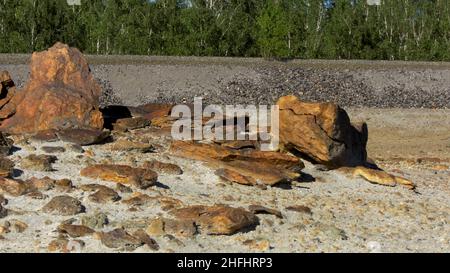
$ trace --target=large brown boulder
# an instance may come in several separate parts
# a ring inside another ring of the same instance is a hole
[[[294,96],[286,96],[279,99],[278,104],[280,111],[280,127],[279,134],[280,144],[285,148],[315,163],[319,163],[327,166],[333,168],[344,166],[354,166],[363,165],[367,160],[366,146],[368,138],[368,132],[366,124],[355,126],[351,124],[350,119],[346,112],[337,105],[330,103],[313,103],[303,102]]]
[[[0,130],[13,134],[32,133],[49,129],[74,128],[103,128],[103,117],[99,109],[99,97],[101,93],[101,88],[92,75],[86,60],[79,50],[58,42],[53,47],[46,51],[33,53],[31,60],[31,70],[30,79],[23,90],[17,91],[16,95],[0,111],[0,118],[5,119],[0,126]]]

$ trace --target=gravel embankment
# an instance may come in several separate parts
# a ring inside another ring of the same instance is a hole
[[[152,102],[166,102],[179,103],[184,101],[191,102],[195,96],[203,97],[205,103],[231,104],[272,104],[282,95],[295,94],[309,101],[331,101],[345,107],[406,108],[450,108],[450,66],[446,63],[419,63],[348,61],[297,61],[290,63],[270,62],[257,59],[189,58],[167,58],[157,57],[140,60],[135,57],[89,57],[93,72],[104,88],[105,95],[102,99],[102,104],[125,104],[134,105]],[[12,63],[5,60],[6,56],[0,56],[0,69],[9,70],[20,87],[25,83],[29,73],[25,56],[16,57]]]

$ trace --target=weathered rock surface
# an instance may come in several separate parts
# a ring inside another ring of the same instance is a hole
[[[90,201],[94,202],[95,203],[102,203],[115,202],[121,199],[121,198],[118,193],[114,190],[106,186],[95,184],[90,184],[86,185],[83,185],[79,188],[86,191],[91,191],[95,192],[88,197]]]
[[[299,172],[305,165],[296,157],[276,152],[268,152],[249,149],[237,150],[217,145],[178,141],[174,141],[170,149],[172,153],[181,157],[203,161],[214,167],[228,170],[219,172],[220,176],[233,182],[253,185],[257,181],[269,185],[273,185],[287,180],[294,179],[299,177]]]
[[[15,197],[20,196],[26,194],[32,190],[29,183],[25,182],[21,180],[5,178],[0,178],[0,193],[3,193],[11,195]]]
[[[109,222],[109,220],[106,214],[101,212],[100,212],[89,215],[85,215],[81,217],[81,224],[88,227],[92,229],[100,229],[106,226]]]
[[[58,232],[65,234],[69,234],[68,235],[73,238],[84,237],[92,234],[96,231],[86,226],[82,225],[62,224],[58,227]]]
[[[33,189],[41,191],[48,191],[56,187],[56,180],[49,178],[51,177],[45,176],[47,177],[39,178],[33,177],[27,180],[26,182],[28,182],[31,186]]]
[[[20,164],[21,167],[25,169],[37,171],[48,172],[53,171],[53,169],[52,165],[57,159],[57,157],[50,155],[39,155],[31,154],[23,159]]]
[[[68,240],[64,238],[57,238],[59,239],[52,240],[47,247],[47,250],[50,252],[57,252],[57,251],[65,253],[69,252],[68,249],[69,240]]]
[[[152,238],[142,229],[138,229],[131,235],[134,237],[138,239],[146,245],[152,250],[156,251],[160,248],[157,242]]]
[[[14,167],[14,162],[7,158],[0,156],[0,177],[7,177],[11,175],[12,175]]]
[[[46,130],[43,130],[36,133],[31,136],[31,140],[37,141],[40,142],[54,142],[59,140],[59,139],[56,133],[57,133],[57,130],[55,129],[50,129]]]
[[[144,162],[143,167],[145,169],[149,169],[154,171],[158,173],[163,173],[173,175],[179,175],[184,174],[182,170],[178,165],[170,163],[165,163],[160,161],[154,160],[150,160],[152,161],[148,161]]]
[[[46,249],[50,252],[58,252],[65,253],[76,252],[80,252],[85,246],[85,242],[81,240],[78,239],[74,240],[70,240],[66,238],[63,236],[59,236],[58,238],[51,241]]]
[[[7,156],[10,154],[12,147],[13,141],[10,139],[4,136],[2,132],[0,132],[0,156]]]
[[[244,185],[253,186],[258,184],[258,180],[250,176],[246,176],[241,174],[240,172],[228,169],[219,169],[215,171],[216,175],[225,180],[230,182],[239,184]]]
[[[132,185],[142,189],[145,189],[153,185],[157,182],[158,177],[157,173],[153,172],[153,171],[140,168],[135,168],[125,165],[105,165],[102,164],[90,166],[81,170],[80,174],[85,177],[88,177],[94,179],[100,179],[113,182]]]
[[[34,133],[42,130],[66,128],[103,128],[103,117],[99,109],[99,97],[102,90],[91,74],[89,67],[84,57],[79,50],[57,42],[53,47],[46,51],[33,53],[31,60],[31,70],[30,79],[23,90],[17,92],[7,104],[0,111],[0,118],[7,118],[1,123],[0,130],[15,134]]]
[[[60,191],[65,192],[71,191],[72,187],[73,189],[73,184],[71,180],[66,178],[64,179],[55,180],[55,185],[56,189]]]
[[[242,208],[234,208],[220,205],[218,206],[204,206],[198,205],[174,210],[170,212],[179,220],[189,220],[194,221],[195,225],[199,227],[200,231],[212,235],[228,235],[233,234],[245,228],[250,228],[258,223],[258,218],[252,213]]]
[[[41,150],[46,153],[51,154],[59,153],[63,153],[67,150],[63,147],[48,146],[45,146],[41,147]]]
[[[143,105],[142,105],[135,107],[129,107],[129,109],[132,115],[136,117],[143,117],[148,120],[152,120],[156,118],[162,118],[170,115],[173,105],[169,104],[151,103]]]
[[[180,237],[192,237],[197,234],[197,229],[193,220],[188,220],[180,219],[182,220],[163,218],[157,218],[151,220],[148,227],[147,226],[146,232],[151,235],[159,236],[167,234]]]
[[[129,130],[133,130],[143,128],[149,126],[150,126],[151,122],[147,119],[142,117],[138,117],[136,118],[126,118],[117,120],[113,125],[113,130],[118,131],[125,132]]]
[[[84,146],[100,143],[110,136],[110,132],[106,130],[89,129],[85,129],[69,128],[70,129],[65,129],[57,131],[56,133],[59,139],[62,141],[68,142]]]
[[[25,195],[25,196],[30,198],[32,199],[39,200],[43,200],[48,198],[49,196],[39,191],[34,190],[30,192]]]
[[[124,200],[122,200],[122,203],[125,204],[129,206],[142,206],[146,205],[150,203],[157,202],[157,197],[153,197],[146,194],[140,193],[135,193],[130,197]]]
[[[309,103],[300,101],[296,96],[286,96],[279,99],[277,104],[280,110],[279,125],[279,134],[280,144],[285,148],[296,153],[309,160],[334,168],[344,166],[357,166],[362,165],[366,162],[367,158],[366,146],[368,138],[367,126],[363,124],[360,126],[353,126],[346,112],[337,105],[330,103]]]
[[[7,113],[11,112],[11,107],[9,106],[4,107],[9,103],[16,93],[16,91],[15,84],[10,75],[8,71],[2,71],[0,74],[0,111],[1,113]],[[3,114],[0,117],[1,119],[9,117],[9,113],[5,115]]]
[[[28,228],[28,224],[22,221],[15,219],[9,221],[11,226],[12,230],[17,233],[22,233]]]
[[[361,177],[368,181],[372,183],[393,187],[397,185],[402,185],[410,189],[414,189],[415,187],[413,182],[401,177],[392,175],[386,172],[381,170],[377,170],[364,167],[356,167],[352,173],[354,177]]]
[[[42,211],[46,213],[65,216],[75,215],[84,212],[85,210],[84,206],[82,205],[80,201],[72,197],[66,195],[64,196],[59,196],[55,197],[48,203],[42,208]]]
[[[109,232],[99,232],[95,235],[100,239],[102,243],[109,248],[122,249],[129,251],[132,251],[139,247],[143,245],[143,242],[139,239],[129,234],[123,229],[116,229]]]

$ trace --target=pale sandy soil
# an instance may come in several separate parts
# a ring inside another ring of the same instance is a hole
[[[166,153],[164,147],[157,153],[150,154],[109,152],[108,144],[89,147],[96,154],[90,158],[84,155],[80,160],[74,152],[58,154],[58,161],[55,165],[56,171],[49,173],[25,171],[20,178],[49,176],[53,178],[71,178],[76,185],[92,182],[112,186],[109,182],[95,181],[80,177],[79,172],[82,167],[95,162],[102,162],[109,157],[110,162],[133,164],[140,164],[149,158],[178,164],[184,171],[183,176],[160,175],[159,186],[141,192],[151,195],[163,195],[179,199],[188,205],[197,204],[211,205],[218,203],[239,207],[247,207],[253,204],[260,204],[282,211],[283,218],[279,219],[272,215],[258,215],[260,223],[255,230],[230,236],[217,236],[199,235],[193,238],[174,240],[163,236],[155,238],[161,247],[161,252],[259,252],[242,243],[247,240],[268,240],[271,249],[263,249],[269,252],[371,252],[370,245],[379,244],[382,252],[450,252],[450,170],[433,170],[438,165],[450,166],[450,133],[447,129],[450,122],[450,112],[443,110],[417,110],[409,112],[401,109],[353,109],[349,112],[354,119],[363,118],[368,120],[370,130],[369,153],[385,170],[413,180],[417,185],[417,193],[401,187],[392,188],[371,184],[361,179],[350,179],[336,171],[320,171],[308,163],[304,172],[315,178],[315,182],[294,183],[291,187],[270,187],[266,190],[253,187],[224,183],[214,175],[214,171],[197,162],[176,158]],[[57,236],[56,227],[63,221],[72,217],[54,217],[38,211],[50,200],[34,200],[24,197],[10,198],[9,209],[17,211],[17,215],[10,215],[0,221],[19,219],[30,225],[24,233],[8,233],[0,243],[0,252],[46,252],[48,243]],[[107,213],[111,223],[105,227],[105,231],[122,226],[130,230],[139,227],[145,227],[148,219],[167,214],[158,206],[145,206],[132,213],[126,205],[119,203],[104,205],[93,204],[87,198],[87,194],[75,189],[70,195],[78,198],[86,207],[87,215],[99,211]],[[113,252],[91,237],[84,237],[85,247],[84,252]],[[33,153],[41,153],[38,142],[23,147],[11,157],[19,163],[19,158],[27,155],[32,146],[38,150]],[[285,207],[293,205],[305,205],[312,209],[312,215],[289,211]],[[158,138],[150,141],[165,146],[167,142]],[[146,246],[136,249],[136,252],[151,252]],[[46,192],[50,197],[62,194],[55,191]],[[52,146],[63,146],[63,143],[53,143]],[[78,220],[82,215],[73,217]]]

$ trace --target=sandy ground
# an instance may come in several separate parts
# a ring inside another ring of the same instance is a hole
[[[368,117],[370,129],[369,154],[376,159],[380,166],[390,172],[413,180],[417,185],[417,193],[401,187],[392,188],[371,184],[361,179],[350,179],[338,171],[320,171],[309,163],[303,172],[315,178],[314,182],[295,183],[290,186],[270,187],[266,190],[253,187],[224,183],[215,176],[213,170],[199,163],[171,156],[162,149],[157,153],[147,154],[137,153],[109,152],[108,144],[89,147],[95,155],[90,157],[68,152],[57,154],[58,161],[54,166],[56,171],[50,173],[26,171],[17,178],[25,179],[33,177],[71,178],[75,186],[93,182],[113,187],[112,183],[90,180],[79,176],[79,169],[95,162],[100,163],[109,158],[111,162],[140,165],[144,160],[155,159],[178,164],[185,172],[181,175],[160,175],[158,186],[140,192],[155,196],[160,195],[174,197],[189,205],[198,204],[211,205],[217,203],[240,207],[259,204],[280,210],[284,218],[279,219],[272,215],[258,215],[260,223],[255,230],[230,236],[215,236],[199,235],[194,238],[181,238],[175,239],[162,236],[155,237],[163,252],[274,252],[367,252],[371,251],[394,252],[450,252],[450,180],[450,170],[437,170],[436,165],[450,167],[450,132],[443,129],[445,124],[450,124],[450,112],[443,110],[424,110],[409,116],[402,110],[351,110],[352,117]],[[71,217],[57,217],[40,212],[41,208],[54,196],[63,194],[56,191],[48,191],[46,200],[33,200],[28,197],[11,198],[7,208],[16,212],[0,221],[21,220],[30,226],[22,233],[7,233],[4,240],[0,240],[1,252],[46,252],[48,244],[59,235],[55,229],[63,221],[74,218],[76,224],[84,214]],[[106,231],[122,226],[128,229],[145,227],[150,219],[167,214],[158,206],[145,206],[132,213],[127,205],[120,203],[98,205],[89,201],[85,192],[75,189],[69,194],[79,199],[86,207],[86,215],[102,212],[107,213],[110,223],[102,230]],[[85,246],[82,252],[113,252],[91,237],[84,237]],[[11,158],[18,162],[30,152],[40,154],[41,142],[23,146]],[[243,243],[247,240],[269,242],[270,249],[253,249]],[[311,209],[312,215],[285,210],[289,205],[304,205]],[[434,130],[417,130],[427,125],[441,127]],[[153,252],[146,247],[141,247],[135,252]],[[411,122],[417,124],[416,130],[409,130]],[[164,145],[164,141],[155,138],[154,143]],[[402,136],[408,136],[410,142],[402,142]],[[66,144],[55,142],[50,146],[63,146]],[[125,200],[129,195],[121,194]]]
[[[323,171],[306,162],[305,181],[263,189],[227,183],[220,180],[211,169],[200,163],[175,157],[166,152],[168,140],[148,135],[149,142],[161,146],[156,153],[120,152],[110,152],[108,144],[85,147],[90,153],[79,154],[71,151],[57,154],[58,160],[54,165],[56,170],[52,172],[37,172],[25,170],[16,177],[22,179],[33,177],[70,178],[76,186],[93,183],[114,187],[111,183],[84,178],[79,175],[80,169],[93,163],[110,162],[140,166],[145,160],[154,159],[177,164],[185,171],[182,175],[159,175],[159,185],[140,192],[153,196],[162,195],[179,199],[186,205],[202,204],[206,205],[221,204],[246,208],[250,205],[259,204],[282,211],[283,218],[279,219],[272,215],[258,215],[260,224],[253,230],[229,236],[217,236],[199,235],[193,238],[159,236],[153,237],[161,247],[160,252],[386,252],[450,252],[450,109],[419,109],[351,107],[347,109],[353,120],[366,120],[369,127],[369,156],[388,172],[408,178],[417,184],[416,192],[400,187],[394,188],[371,184],[363,179],[351,179],[338,171]],[[26,197],[7,197],[9,201],[7,208],[13,212],[0,222],[21,220],[29,226],[23,233],[11,232],[4,235],[4,239],[0,240],[0,252],[47,252],[49,242],[58,237],[57,226],[63,221],[74,218],[75,223],[80,223],[81,217],[99,212],[107,214],[110,222],[102,231],[108,231],[118,227],[124,227],[128,230],[146,227],[149,219],[168,214],[158,205],[146,205],[133,212],[127,205],[120,202],[105,205],[94,204],[87,199],[88,193],[75,189],[69,193],[63,193],[53,190],[45,193],[49,197],[43,200],[36,200]],[[214,83],[218,75],[223,78],[234,78],[244,70],[231,65],[227,68],[212,65],[215,69],[201,63],[195,71],[185,70],[185,74],[179,73],[179,67],[172,67],[165,64],[164,74],[158,74],[159,66],[148,66],[144,72],[139,67],[110,64],[95,64],[93,71],[100,65],[109,67],[101,72],[110,75],[108,81],[122,101],[128,104],[139,104],[139,98],[129,95],[141,92],[143,97],[150,97],[168,90],[209,90],[220,93]],[[63,194],[68,194],[79,199],[86,207],[86,213],[70,217],[62,217],[45,214],[40,210],[51,198]],[[21,158],[31,153],[42,154],[42,143],[32,142],[28,144],[17,144],[18,148],[10,158],[17,162],[19,170]],[[447,67],[437,66],[438,74],[415,63],[411,71],[428,75],[437,75],[440,91],[448,87]],[[82,237],[85,245],[81,252],[115,252],[91,237]],[[22,73],[26,78],[26,66],[3,64],[0,69],[11,68],[14,76]],[[301,205],[311,208],[311,214],[288,211],[286,206]],[[243,242],[253,240],[269,247],[254,248]],[[354,72],[365,76],[364,80],[369,82],[368,75],[374,75],[366,70]],[[154,252],[144,245],[134,252]],[[65,146],[65,143],[55,142],[44,146]],[[427,87],[431,90],[436,87],[429,80]],[[137,82],[129,79],[129,74],[139,78]],[[381,86],[383,79],[377,79],[374,85]],[[126,199],[130,194],[121,194],[122,199]],[[423,84],[424,80],[418,80],[417,85]],[[388,75],[378,71],[375,75]],[[152,76],[145,80],[151,70]]]

